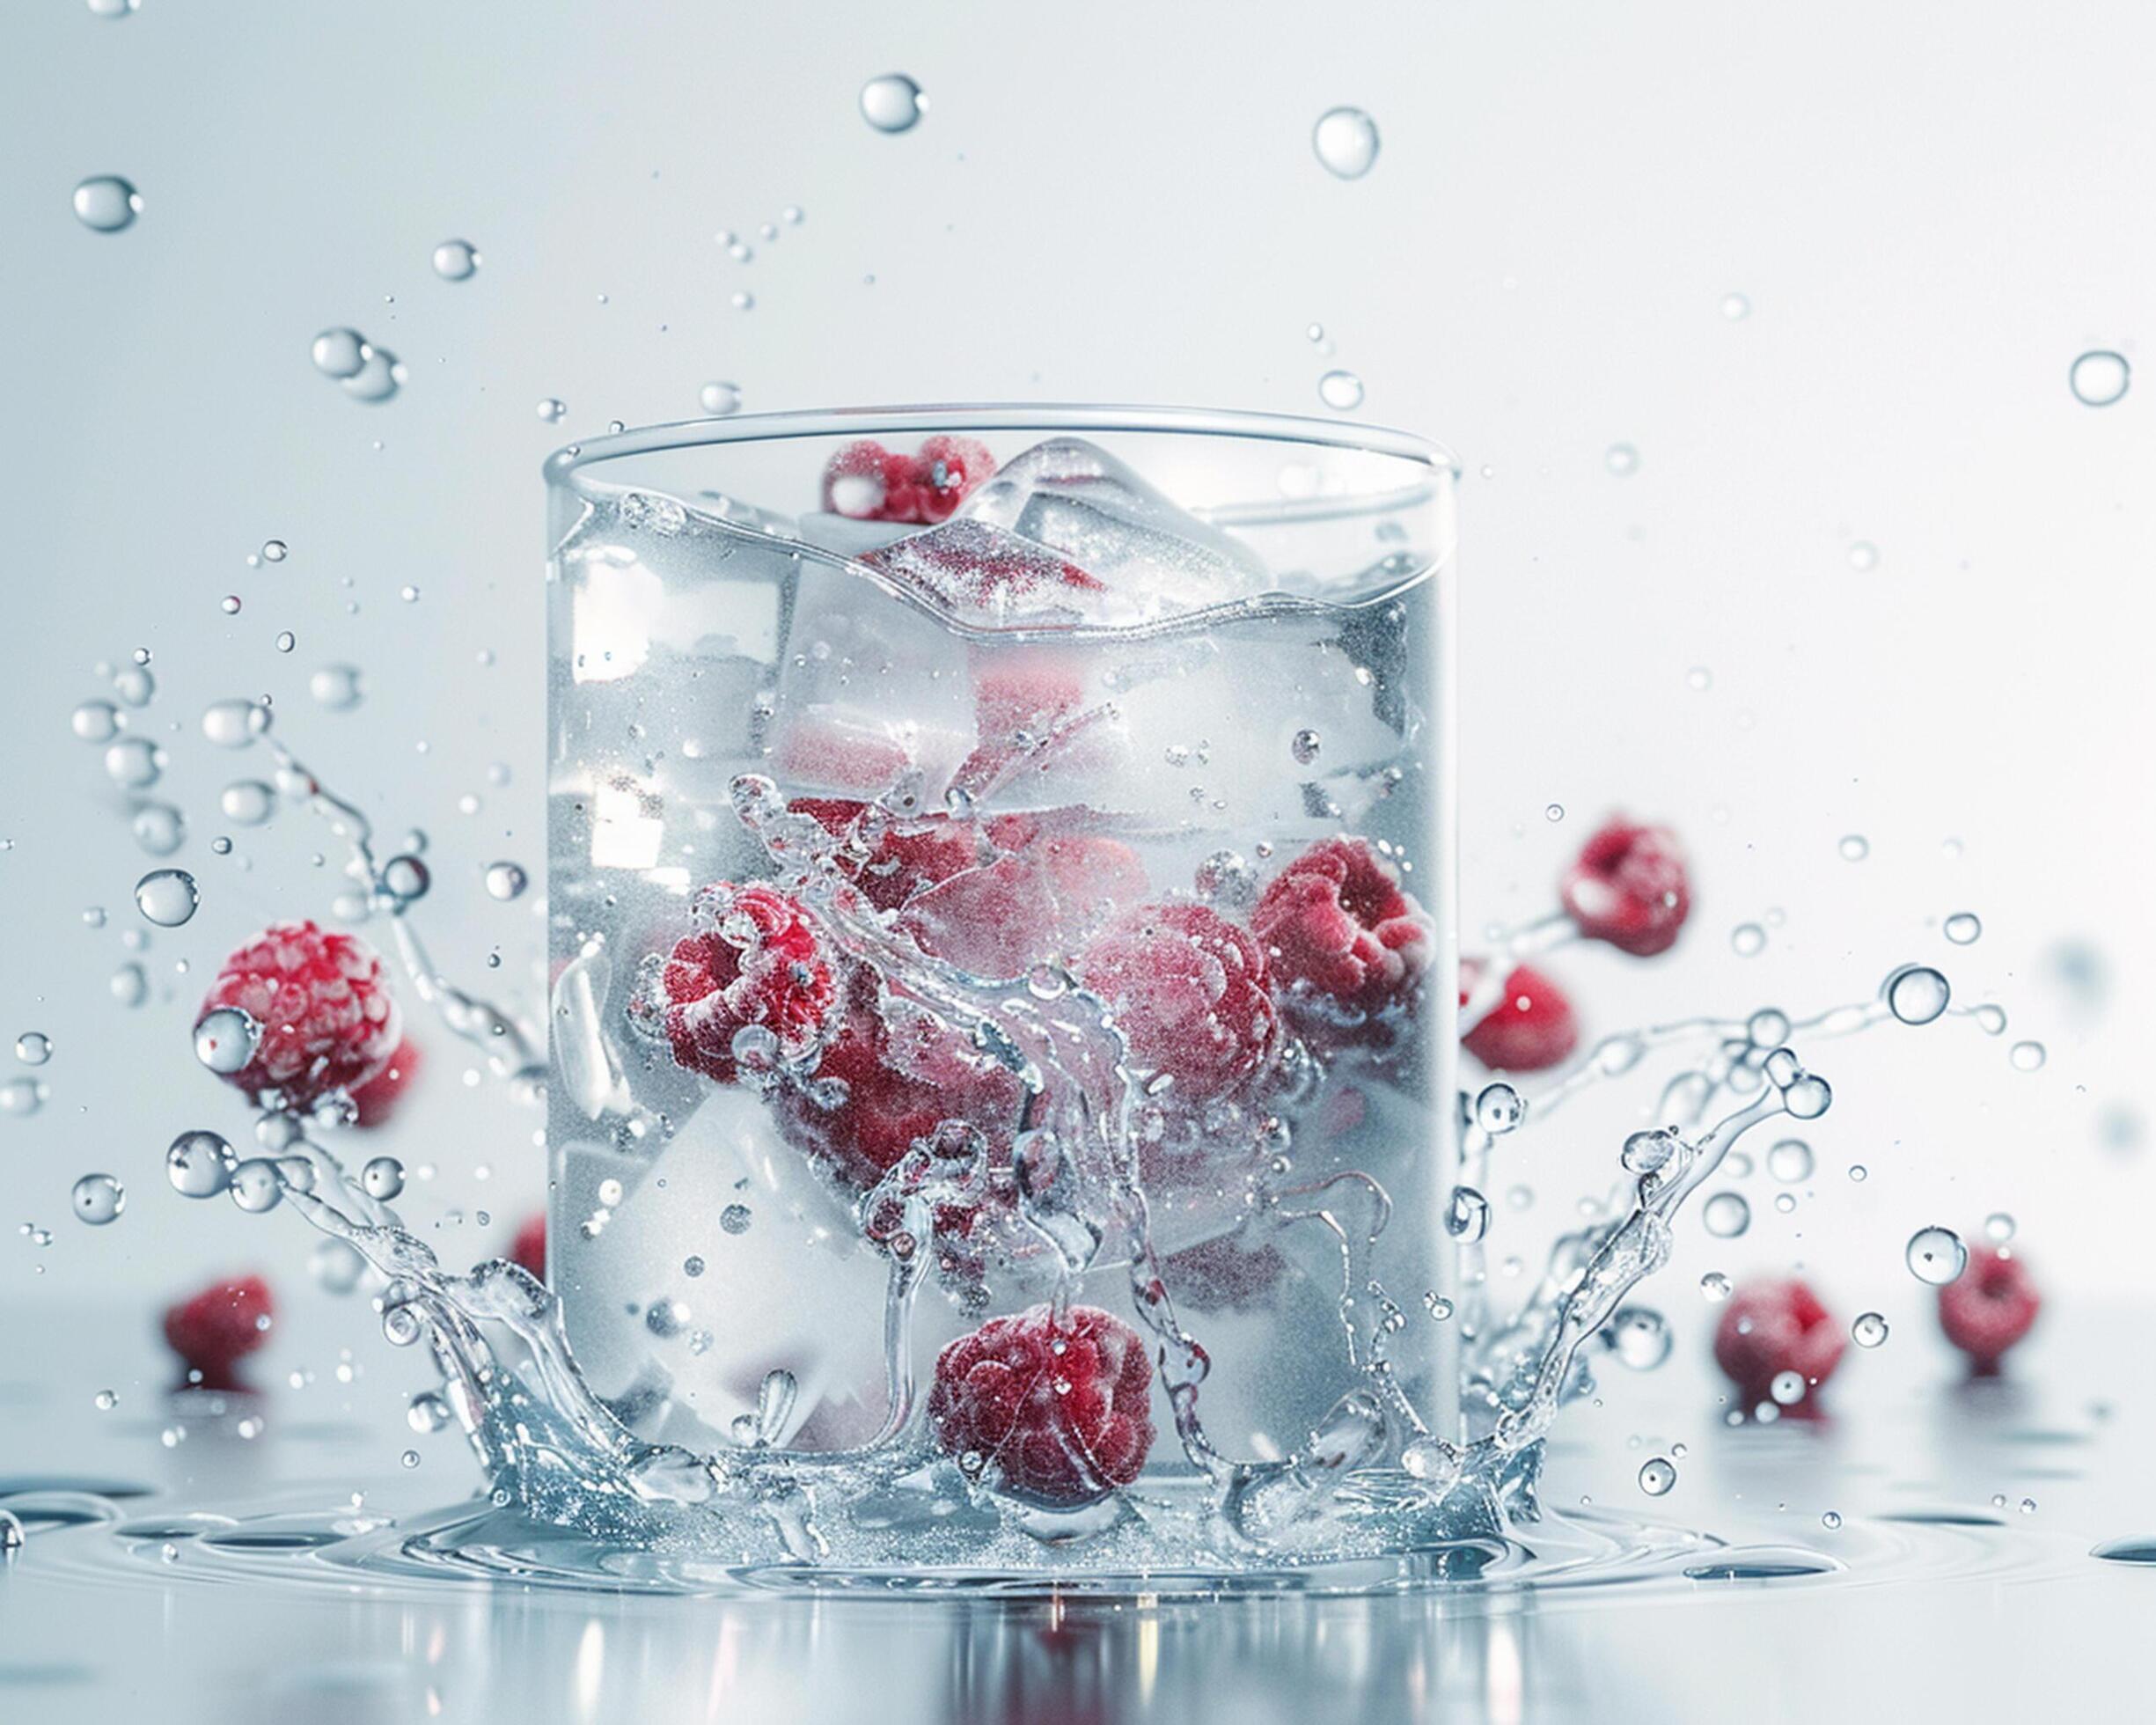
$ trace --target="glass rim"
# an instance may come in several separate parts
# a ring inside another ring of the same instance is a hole
[[[701,447],[884,432],[927,434],[951,430],[1069,430],[1199,436],[1318,446],[1393,457],[1457,479],[1463,471],[1458,458],[1448,446],[1409,431],[1353,422],[1232,409],[1057,403],[991,402],[972,404],[865,406],[698,418],[631,429],[565,445],[546,457],[541,472],[548,486],[574,490],[583,471],[620,459]]]

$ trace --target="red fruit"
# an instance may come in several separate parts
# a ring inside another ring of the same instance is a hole
[[[407,1038],[400,1041],[387,1063],[374,1076],[350,1092],[355,1109],[354,1124],[363,1127],[374,1127],[385,1123],[418,1074],[423,1061],[422,1050]]]
[[[875,440],[862,439],[846,444],[830,458],[822,474],[823,509],[858,520],[906,520],[911,517],[886,513],[895,480],[901,489],[911,478],[911,459],[893,454]]]
[[[1508,973],[1498,1004],[1462,1036],[1463,1046],[1483,1065],[1495,1071],[1524,1072],[1541,1070],[1559,1064],[1576,1049],[1579,1034],[1574,1011],[1562,989],[1537,970],[1521,965]],[[1472,971],[1463,965],[1459,1000],[1464,1007],[1472,987]]]
[[[1264,950],[1250,935],[1200,903],[1145,906],[1118,917],[1084,950],[1076,970],[1083,984],[1105,1000],[1129,1043],[1132,1061],[1141,1072],[1173,1079],[1171,1096],[1192,1104],[1232,1094],[1268,1065],[1278,1049],[1280,1032]]]
[[[857,881],[864,897],[879,910],[896,911],[922,891],[981,862],[985,850],[978,826],[940,814],[884,822],[864,863],[843,865],[849,877]],[[809,815],[838,837],[852,836],[868,806],[861,802],[838,799],[797,798],[788,804],[789,811]]]
[[[813,1049],[831,1015],[838,993],[832,970],[816,930],[801,904],[771,886],[717,882],[699,891],[693,908],[699,931],[678,941],[663,969],[664,1024],[678,1063],[722,1083],[740,1076],[735,1039],[745,1029],[768,1031],[777,1061],[796,1061]]]
[[[914,459],[915,514],[912,518],[931,524],[947,519],[968,495],[994,473],[997,465],[986,447],[976,440],[960,436],[939,434],[924,438]]]
[[[2041,1310],[2041,1297],[2023,1260],[2003,1245],[1972,1251],[1962,1275],[1938,1289],[1938,1309],[1941,1326],[1948,1340],[1969,1357],[1971,1372],[1981,1376],[1998,1374],[2003,1356],[2029,1332]]]
[[[188,1381],[210,1389],[244,1389],[235,1371],[238,1361],[264,1346],[274,1310],[269,1288],[260,1276],[247,1275],[217,1281],[188,1300],[168,1308],[163,1318],[164,1336],[187,1369]]]
[[[543,1212],[530,1216],[518,1229],[506,1255],[510,1261],[520,1266],[534,1277],[544,1281],[546,1269],[546,1217]]]
[[[913,456],[890,451],[874,440],[857,440],[838,450],[825,465],[822,489],[824,509],[856,519],[933,525],[948,518],[967,495],[995,471],[994,459],[982,444],[964,437],[937,435],[926,438]]]
[[[927,1408],[938,1448],[1012,1495],[1061,1508],[1090,1503],[1137,1479],[1155,1435],[1148,1407],[1152,1372],[1141,1340],[1131,1326],[1098,1308],[1072,1306],[1060,1325],[1045,1303],[1017,1315],[992,1318],[971,1334],[947,1345],[939,1355]]]
[[[1687,863],[1675,834],[1664,827],[1639,826],[1616,816],[1588,840],[1560,884],[1562,903],[1584,937],[1605,941],[1636,957],[1655,956],[1673,945],[1688,914],[1690,904]]]
[[[1008,853],[991,862],[953,876],[910,900],[900,921],[925,951],[978,976],[1014,978],[1038,963],[1067,958],[1088,933],[1119,908],[1141,899],[1148,886],[1143,864],[1129,847],[1057,815],[998,817],[986,826],[991,843]]]
[[[370,948],[352,936],[324,931],[311,921],[273,925],[230,955],[197,1014],[197,1028],[212,1011],[230,1008],[244,1012],[260,1030],[252,1054],[242,1067],[219,1075],[260,1105],[304,1112],[332,1093],[356,1090],[383,1068],[399,1046],[401,1023],[380,961]]]
[[[1747,1411],[1762,1403],[1775,1402],[1772,1386],[1778,1375],[1792,1370],[1804,1377],[1806,1388],[1801,1399],[1781,1406],[1785,1417],[1806,1417],[1816,1412],[1816,1390],[1830,1377],[1846,1345],[1843,1328],[1803,1281],[1793,1279],[1751,1283],[1738,1290],[1724,1307],[1713,1342],[1715,1362],[1736,1388],[1739,1401]]]
[[[790,716],[774,745],[773,758],[775,769],[791,782],[862,793],[879,793],[897,782],[914,762],[907,746],[882,730],[834,714],[830,708],[812,707]]]
[[[1364,839],[1335,838],[1321,841],[1294,860],[1267,887],[1252,918],[1253,928],[1268,950],[1272,974],[1290,1002],[1318,1008],[1319,1017],[1336,1024],[1359,1024],[1404,1005],[1429,961],[1434,943],[1429,920]]]
[[[1229,1309],[1251,1309],[1268,1304],[1290,1266],[1285,1256],[1269,1240],[1251,1246],[1242,1229],[1177,1251],[1162,1262],[1162,1274],[1178,1305],[1195,1311],[1209,1313]]]

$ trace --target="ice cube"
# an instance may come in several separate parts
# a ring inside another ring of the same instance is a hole
[[[1000,526],[960,517],[861,556],[859,561],[964,623],[1001,627],[1038,627],[1094,620],[1111,598],[1104,583],[1060,554]]]

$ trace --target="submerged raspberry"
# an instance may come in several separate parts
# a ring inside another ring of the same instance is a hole
[[[1252,1230],[1246,1227],[1178,1251],[1162,1261],[1162,1276],[1178,1305],[1198,1312],[1258,1309],[1270,1304],[1291,1266],[1276,1244],[1260,1238],[1254,1244]]]
[[[1055,1508],[1074,1508],[1096,1501],[1137,1479],[1154,1437],[1149,1403],[1152,1372],[1141,1339],[1126,1323],[1096,1308],[1074,1306],[1059,1323],[1045,1303],[1018,1315],[992,1318],[971,1334],[946,1345],[938,1357],[927,1410],[936,1443],[964,1468],[1013,1495]]]
[[[1946,1338],[1969,1358],[1971,1372],[1981,1376],[1997,1375],[2005,1354],[2031,1330],[2041,1310],[2042,1299],[2022,1259],[2003,1245],[1972,1251],[1962,1275],[1938,1288],[1938,1316]]]
[[[914,513],[910,518],[931,524],[947,519],[968,495],[994,473],[997,466],[988,448],[973,438],[938,433],[923,439],[914,458],[912,479]]]
[[[536,1278],[544,1281],[546,1269],[546,1216],[542,1211],[529,1216],[518,1229],[505,1256]]]
[[[363,1127],[375,1127],[385,1123],[415,1079],[424,1061],[419,1046],[407,1038],[399,1042],[386,1064],[374,1075],[350,1093],[355,1111],[354,1124]]]
[[[268,1285],[258,1275],[246,1275],[219,1281],[187,1300],[170,1307],[163,1316],[163,1332],[167,1343],[180,1358],[190,1382],[212,1389],[243,1389],[236,1370],[238,1361],[263,1347],[275,1310]]]
[[[1570,1056],[1577,1046],[1580,1032],[1572,1005],[1562,989],[1541,973],[1521,965],[1507,974],[1500,1001],[1461,1038],[1463,1045],[1483,1065],[1495,1071],[1529,1072],[1553,1067]],[[1466,1006],[1477,968],[1463,965],[1460,1003]]]
[[[1434,940],[1429,920],[1365,839],[1333,838],[1316,843],[1293,861],[1267,887],[1252,918],[1254,929],[1269,952],[1272,973],[1291,1003],[1313,1008],[1320,1018],[1337,1024],[1362,1024],[1408,1003],[1431,958]]]
[[[1816,1413],[1817,1389],[1830,1377],[1846,1345],[1843,1328],[1803,1281],[1793,1279],[1751,1283],[1739,1289],[1724,1306],[1712,1345],[1716,1362],[1735,1387],[1740,1406],[1748,1413],[1763,1402],[1780,1405],[1785,1417],[1805,1417]],[[1775,1393],[1775,1379],[1792,1371],[1803,1379],[1803,1391],[1794,1401],[1786,1401]]]
[[[983,862],[984,841],[977,826],[942,814],[881,822],[865,860],[843,859],[840,867],[861,886],[863,895],[878,910],[897,911],[921,892]],[[869,805],[854,800],[800,797],[788,804],[789,811],[810,816],[835,836],[849,839],[856,834]]]
[[[662,971],[663,1022],[678,1063],[722,1083],[740,1077],[743,1053],[759,1049],[763,1062],[799,1061],[814,1047],[831,1014],[837,993],[832,965],[802,905],[771,886],[718,882],[700,890],[693,909],[700,930],[678,942]]]
[[[872,439],[855,440],[833,454],[825,467],[822,488],[824,509],[854,519],[929,525],[947,519],[970,493],[994,473],[996,466],[989,450],[974,439],[949,434],[926,437],[914,455],[891,451]]]
[[[1690,910],[1689,879],[1685,857],[1673,833],[1665,827],[1639,826],[1616,816],[1588,840],[1560,883],[1561,901],[1583,936],[1606,942],[1635,957],[1654,957],[1673,945]]]
[[[1195,1104],[1233,1094],[1269,1065],[1279,1046],[1280,1031],[1264,950],[1250,935],[1202,904],[1166,904],[1143,907],[1118,917],[1083,950],[1076,969],[1081,980],[1108,1004],[1129,1044],[1132,1061],[1143,1074],[1171,1081],[1171,1096]]]
[[[257,1040],[246,1064],[219,1075],[260,1105],[276,1105],[291,1111],[306,1111],[333,1093],[354,1091],[382,1069],[400,1044],[400,1022],[382,963],[370,949],[354,936],[324,930],[310,921],[273,925],[231,954],[197,1013],[196,1024],[221,1008],[240,1010],[257,1026]]]

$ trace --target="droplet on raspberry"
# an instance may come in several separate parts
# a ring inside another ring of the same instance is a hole
[[[1365,839],[1335,838],[1314,845],[1291,862],[1262,894],[1251,922],[1268,951],[1272,971],[1289,1005],[1334,1031],[1349,1031],[1406,1006],[1430,959],[1434,944],[1429,919]]]
[[[1267,1066],[1279,1046],[1280,1032],[1264,950],[1253,936],[1203,904],[1149,905],[1123,914],[1089,943],[1080,957],[1077,973],[1085,985],[1105,1001],[1129,1044],[1133,1061],[1146,1075],[1170,1080],[1172,1096],[1186,1102],[1204,1102],[1235,1093]]]
[[[678,1063],[723,1084],[742,1077],[744,1066],[765,1069],[775,1062],[799,1063],[817,1046],[838,996],[833,971],[814,925],[799,902],[769,885],[717,882],[699,890],[692,909],[698,930],[678,942],[659,972],[656,999],[642,991],[631,1009],[639,1018],[662,1023]]]
[[[1845,1347],[1845,1331],[1803,1281],[1793,1279],[1751,1283],[1737,1290],[1723,1306],[1712,1348],[1717,1363],[1736,1389],[1741,1407],[1747,1410],[1764,1402],[1777,1402],[1789,1417],[1815,1413],[1818,1389],[1830,1377]],[[1794,1404],[1781,1403],[1774,1392],[1776,1379],[1793,1372],[1801,1378],[1805,1391]]]
[[[259,1105],[301,1112],[365,1083],[388,1063],[400,1039],[400,1021],[381,961],[368,946],[352,936],[325,931],[311,921],[274,925],[231,954],[206,997],[196,1018],[198,1051],[213,1023],[256,1025],[253,1046],[243,1063],[232,1066],[222,1053],[205,1062]],[[214,1037],[221,1052],[230,1039]]]
[[[1673,945],[1690,908],[1686,858],[1673,833],[1665,827],[1640,826],[1615,816],[1588,840],[1560,884],[1562,903],[1584,937],[1604,941],[1635,957],[1654,957]]]

